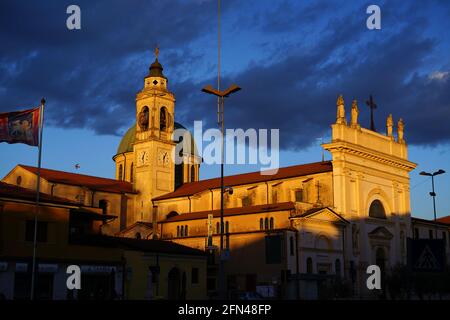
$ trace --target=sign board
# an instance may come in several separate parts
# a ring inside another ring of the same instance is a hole
[[[93,265],[92,265],[85,265],[81,266],[81,271],[84,273],[111,273],[112,271],[116,271],[116,267],[114,266]]]
[[[56,273],[58,270],[58,265],[56,264],[39,264],[38,267],[38,272],[47,273]]]
[[[27,272],[28,270],[28,264],[26,263],[16,263],[16,264],[15,268],[16,272]]]
[[[445,241],[442,239],[408,239],[408,265],[411,270],[417,272],[440,272],[444,270],[445,266]]]

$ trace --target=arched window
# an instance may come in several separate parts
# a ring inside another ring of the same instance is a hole
[[[135,238],[137,239],[141,239],[141,234],[142,233],[138,232],[135,234]]]
[[[176,189],[183,184],[183,164],[176,164],[175,167],[175,189]]]
[[[341,268],[340,259],[336,259],[335,262],[335,270],[336,276],[340,277],[341,275]]]
[[[164,107],[163,106],[160,110],[160,129],[161,131],[165,131],[167,128],[167,109]]]
[[[167,219],[178,216],[179,214],[175,211],[171,211],[170,213],[166,215],[166,219]]]
[[[386,215],[385,210],[380,200],[374,200],[371,204],[369,210],[369,216],[374,218],[385,219],[386,219]]]
[[[118,180],[122,180],[123,176],[123,168],[122,164],[119,165]]]
[[[177,226],[177,237],[180,237],[180,226]]]
[[[260,230],[264,230],[264,222],[263,218],[260,218]]]
[[[269,228],[269,222],[268,218],[265,218],[265,230],[268,230]]]
[[[187,225],[185,226],[184,235],[185,237],[188,236],[188,226]]]
[[[306,263],[306,271],[308,274],[312,274],[313,272],[313,267],[312,258],[310,257],[308,257]]]
[[[191,171],[190,175],[191,173],[190,181],[193,182],[195,181],[195,166],[193,165],[192,164],[191,168],[190,172]]]
[[[133,166],[133,161],[130,166],[130,181],[132,184],[133,180],[134,169]]]
[[[272,230],[274,229],[274,218],[272,217],[271,216],[270,221],[269,229]]]
[[[138,124],[141,130],[144,131],[148,130],[149,124],[149,108],[146,106],[144,106],[141,110],[138,115]]]
[[[289,241],[289,247],[290,255],[293,256],[294,256],[294,237],[292,236],[290,236]]]
[[[181,226],[180,231],[180,237],[183,237],[184,235],[184,226]]]

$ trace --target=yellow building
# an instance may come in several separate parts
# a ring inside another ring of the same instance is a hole
[[[103,222],[117,218],[102,212],[101,208],[85,206],[73,201],[42,193],[37,224],[36,286],[35,297],[39,299],[63,300],[68,299],[204,299],[206,295],[206,257],[204,252],[169,242],[158,240],[140,240],[105,236],[98,233]],[[0,295],[7,299],[26,299],[30,297],[34,230],[35,202],[36,194],[33,190],[0,182]],[[67,275],[66,270],[69,265],[78,265],[81,271],[81,290],[68,290],[66,285]]]

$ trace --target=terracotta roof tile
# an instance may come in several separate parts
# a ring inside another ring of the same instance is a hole
[[[450,225],[450,216],[447,216],[443,217],[436,219],[436,221],[441,223],[448,224]]]
[[[71,238],[71,243],[80,245],[95,246],[109,247],[148,252],[190,255],[198,255],[202,256],[206,254],[203,251],[169,241],[157,240],[136,239],[130,238],[117,237],[102,235],[96,235],[87,234],[83,235],[73,235]]]
[[[70,185],[77,186],[81,186],[86,187],[92,190],[108,192],[115,193],[134,193],[131,183],[124,181],[117,181],[119,180],[105,178],[67,172],[49,169],[41,168],[41,177],[46,180],[50,182]],[[35,167],[23,165],[18,165],[21,167],[37,175],[37,168]]]
[[[22,187],[5,183],[0,181],[0,197],[23,200],[32,201],[36,201],[36,191],[31,189],[27,189]],[[78,205],[77,203],[68,199],[63,198],[49,195],[44,193],[40,193],[40,198],[41,202],[46,202],[59,204],[74,205]]]
[[[230,216],[246,214],[259,213],[278,211],[295,210],[295,204],[292,202],[283,202],[285,203],[269,204],[259,205],[243,207],[229,208],[224,208],[224,216]],[[207,211],[202,211],[182,214],[168,218],[158,223],[166,223],[171,222],[192,220],[201,219],[205,219],[209,216],[207,215],[212,213],[214,217],[220,217],[220,210]]]
[[[411,217],[411,219],[413,223],[416,222],[423,223],[440,225],[444,226],[450,224],[450,216],[446,217],[440,218],[435,220],[437,221],[426,219],[414,217]]]
[[[262,175],[259,171],[223,177],[225,186],[232,186],[262,182],[283,179],[294,177],[327,172],[332,172],[332,165],[331,161],[326,161],[324,162],[319,162],[280,168],[276,174],[272,175]],[[212,179],[204,180],[196,182],[186,183],[173,192],[155,198],[152,200],[160,200],[193,195],[197,193],[211,189],[220,188],[220,178],[214,178]]]

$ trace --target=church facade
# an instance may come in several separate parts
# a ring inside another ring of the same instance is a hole
[[[258,291],[267,296],[280,296],[286,298],[316,298],[324,295],[326,285],[337,280],[347,284],[354,296],[366,297],[372,294],[366,287],[367,267],[376,263],[384,272],[399,264],[406,264],[406,240],[412,236],[409,172],[417,166],[408,159],[408,150],[404,135],[404,124],[400,118],[395,131],[392,116],[387,117],[385,134],[361,127],[358,121],[359,112],[357,102],[353,100],[348,118],[343,97],[339,96],[336,106],[336,119],[331,126],[332,136],[331,141],[321,146],[331,153],[332,160],[280,168],[275,175],[262,175],[257,172],[224,177],[224,183],[234,191],[224,193],[224,246],[226,250],[225,265],[228,291]],[[220,178],[199,180],[201,157],[196,152],[194,142],[189,150],[182,151],[183,164],[174,164],[175,145],[181,140],[173,138],[174,131],[185,127],[175,122],[175,96],[168,88],[168,80],[163,73],[163,68],[157,57],[144,80],[144,87],[136,96],[136,121],[125,134],[113,159],[115,163],[115,180],[67,173],[65,180],[51,170],[43,171],[43,192],[102,208],[104,213],[118,219],[105,219],[100,231],[105,234],[135,238],[162,239],[209,252],[211,259],[207,282],[209,291],[214,292],[217,288],[217,263],[220,240]],[[2,180],[7,183],[33,188],[36,183],[35,168],[19,165]]]
[[[411,236],[409,173],[416,165],[408,160],[407,147],[404,137],[402,119],[397,122],[397,133],[395,138],[392,115],[386,120],[386,135],[364,128],[358,122],[358,108],[356,100],[352,103],[349,120],[346,115],[343,97],[337,99],[336,121],[332,126],[332,141],[322,146],[332,155],[332,161],[281,168],[274,176],[262,176],[258,172],[226,177],[225,186],[233,188],[233,193],[224,194],[225,236],[227,285],[229,290],[252,291],[264,286],[275,288],[286,297],[316,297],[319,293],[318,283],[330,276],[339,276],[352,280],[352,289],[355,294],[365,295],[366,266],[377,263],[383,270],[406,262],[406,239]],[[151,66],[142,91],[136,96],[136,123],[125,136],[115,158],[117,180],[130,181],[136,194],[131,201],[133,209],[126,228],[118,232],[125,236],[141,235],[142,222],[150,222],[146,235],[174,242],[215,253],[220,241],[220,179],[199,180],[200,161],[195,153],[189,154],[182,166],[177,168],[170,156],[176,148],[172,136],[175,126],[175,97],[167,88],[168,79],[162,74],[162,68],[157,59]],[[210,290],[215,290],[217,281],[213,269],[208,280]]]

